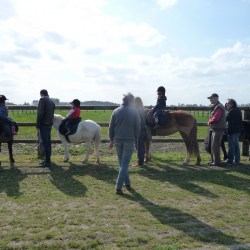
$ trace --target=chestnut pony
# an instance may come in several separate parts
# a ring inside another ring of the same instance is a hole
[[[166,112],[165,110],[167,116],[167,120],[166,124],[157,129],[153,129],[154,120],[152,114],[152,110],[145,110],[146,114],[146,118],[148,138],[146,142],[146,161],[151,161],[151,150],[152,136],[166,136],[171,135],[177,132],[181,135],[186,147],[186,158],[184,162],[185,166],[189,164],[191,155],[196,157],[196,165],[200,165],[201,160],[198,143],[197,136],[197,125],[196,118],[194,117],[188,112],[180,110],[172,112]]]

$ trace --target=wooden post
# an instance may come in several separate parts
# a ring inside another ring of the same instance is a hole
[[[39,129],[37,131],[38,145],[38,156],[39,158],[43,158],[45,155],[45,150],[43,145],[42,142]]]
[[[249,156],[249,141],[247,140],[243,140],[242,145],[242,156]],[[243,110],[243,120],[245,120],[250,121],[250,110]]]

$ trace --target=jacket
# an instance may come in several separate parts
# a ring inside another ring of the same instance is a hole
[[[156,103],[155,107],[154,107],[152,112],[154,113],[159,110],[165,110],[166,108],[166,103],[167,97],[165,96],[161,96],[161,97],[157,99],[157,103]]]
[[[53,123],[54,114],[55,106],[54,102],[48,97],[50,96],[45,96],[41,97],[38,104],[37,117],[36,127],[39,128],[43,125],[52,125]]]
[[[138,111],[133,107],[129,105],[122,105],[114,110],[111,116],[109,128],[109,137],[111,141],[123,140],[130,141],[135,141],[138,139],[140,132],[140,119]]]
[[[232,107],[228,112],[226,116],[226,128],[227,134],[232,134],[242,132],[243,128],[243,126],[242,115],[240,109],[236,107]]]
[[[213,106],[213,108],[212,115],[208,122],[212,129],[225,129],[226,127],[226,120],[225,107],[219,102]]]

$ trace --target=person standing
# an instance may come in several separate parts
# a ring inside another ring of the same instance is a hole
[[[122,189],[124,182],[127,190],[131,190],[131,186],[128,169],[132,155],[134,150],[134,146],[139,136],[140,132],[140,119],[138,111],[134,108],[134,96],[130,93],[124,95],[122,105],[114,110],[112,113],[109,126],[109,134],[110,142],[109,147],[111,150],[115,144],[118,157],[119,167],[119,172],[118,177],[116,183],[116,194],[122,195],[123,193]]]
[[[208,124],[211,128],[212,132],[211,141],[211,155],[212,161],[208,164],[211,166],[218,166],[222,165],[221,159],[220,156],[220,147],[223,134],[226,127],[226,120],[225,107],[219,102],[219,98],[218,94],[214,93],[211,96],[207,97],[210,101],[213,106],[213,111],[212,109],[210,120],[209,118]]]
[[[51,165],[51,133],[53,122],[55,106],[54,102],[51,100],[46,89],[42,89],[40,92],[41,97],[38,104],[37,117],[36,126],[40,133],[41,140],[45,150],[45,160],[41,163],[42,167],[50,167]]]
[[[135,97],[134,102],[134,104],[136,108],[138,111],[140,118],[140,133],[137,142],[136,146],[137,152],[138,163],[137,164],[133,164],[132,167],[139,167],[143,166],[144,162],[145,150],[145,143],[147,135],[146,129],[145,112],[144,108],[143,103],[140,97]]]
[[[239,140],[241,132],[243,128],[243,124],[241,111],[240,110],[237,106],[236,100],[232,99],[228,99],[227,104],[226,102],[226,107],[228,111],[226,117],[226,129],[228,141],[228,148],[229,146],[228,155],[228,160],[225,162],[228,164],[232,164],[234,163],[239,164],[240,162],[240,153]]]

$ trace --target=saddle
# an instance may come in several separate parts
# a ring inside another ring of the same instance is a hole
[[[9,139],[13,137],[12,130],[10,125],[7,119],[3,118],[0,118],[0,141],[5,142],[9,141]],[[18,126],[16,122],[14,121],[13,121],[16,131],[17,133],[18,131]]]
[[[59,132],[66,137],[66,138],[69,143],[69,140],[68,136],[71,135],[75,134],[77,130],[78,126],[78,125],[81,121],[81,117],[77,117],[79,118],[69,119],[67,119],[67,118],[63,120],[59,127]]]
[[[167,110],[165,110],[161,112],[158,117],[158,124],[161,126],[165,126],[167,124],[169,117],[169,111]],[[146,125],[153,126],[155,125],[155,121],[154,119],[152,110],[150,110],[147,116],[146,122],[148,124]]]

